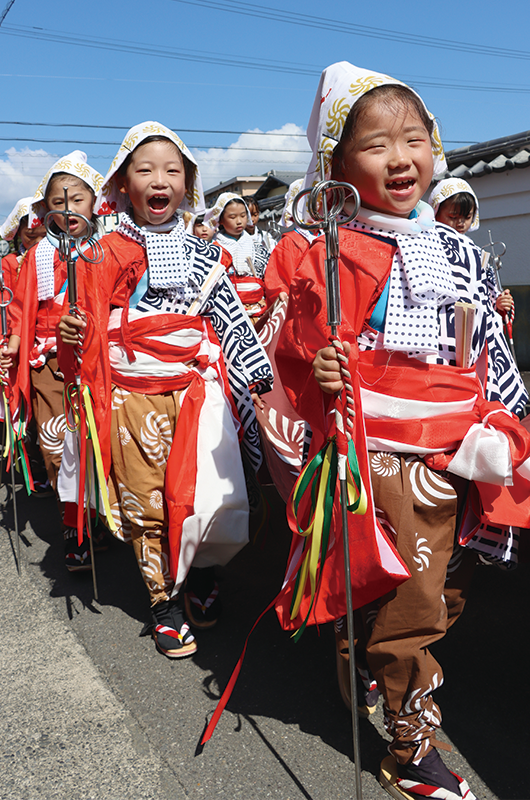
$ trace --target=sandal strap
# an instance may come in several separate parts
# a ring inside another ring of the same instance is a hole
[[[190,632],[190,628],[188,623],[184,623],[179,631],[163,624],[157,624],[154,629],[156,633],[163,634],[171,638],[176,639],[184,644],[194,641],[194,636]]]
[[[413,780],[397,778],[396,784],[404,790],[420,797],[429,798],[433,800],[476,800],[475,796],[471,792],[467,782],[455,773],[451,773],[459,780],[460,796],[447,789],[421,783]]]
[[[203,612],[203,614],[210,608],[216,599],[219,593],[219,587],[216,581],[214,587],[204,602],[192,591],[187,591],[188,597],[189,595],[189,600]]]

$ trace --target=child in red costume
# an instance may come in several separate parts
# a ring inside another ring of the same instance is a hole
[[[264,277],[269,255],[268,249],[261,243],[256,241],[246,230],[246,226],[251,224],[250,212],[243,198],[231,192],[225,192],[220,195],[213,207],[207,210],[203,221],[217,232],[213,239],[231,254],[232,263],[228,270],[229,277],[254,324],[266,309],[264,285]]]
[[[4,277],[4,283],[14,292],[17,284],[20,271],[30,249],[40,242],[46,234],[45,228],[41,219],[33,216],[31,228],[28,224],[30,210],[33,200],[32,196],[19,200],[10,214],[0,227],[0,238],[9,241],[14,241],[15,251],[2,259],[2,269]]]
[[[386,728],[392,737],[391,756],[383,761],[380,781],[393,797],[421,797],[439,787],[450,800],[473,797],[466,783],[448,770],[436,751],[441,716],[431,692],[443,682],[442,671],[427,647],[442,637],[464,607],[465,573],[476,554],[454,546],[457,509],[469,497],[462,536],[477,548],[486,539],[491,556],[510,562],[517,536],[511,525],[527,527],[530,521],[530,440],[512,412],[522,412],[527,396],[506,347],[506,373],[501,382],[490,368],[493,349],[501,347],[492,334],[491,318],[494,312],[480,264],[480,251],[467,238],[435,224],[432,209],[420,201],[435,173],[443,172],[445,161],[436,125],[419,96],[397,80],[341,62],[324,70],[307,133],[314,154],[306,178],[306,189],[318,182],[317,151],[325,150],[326,177],[354,183],[363,203],[357,218],[340,229],[340,284],[343,315],[339,333],[360,398],[355,415],[363,413],[370,470],[364,478],[373,497],[378,521],[394,541],[412,577],[379,600],[365,617],[366,661],[383,696]],[[316,454],[335,431],[330,399],[343,385],[335,350],[328,345],[324,267],[326,247],[323,237],[314,241],[292,280],[287,318],[276,354],[278,372],[291,402],[314,431],[310,456]],[[332,534],[310,623],[329,621],[345,613],[342,548],[339,525]],[[459,300],[475,306],[468,364],[455,363],[461,332],[455,326],[454,304]],[[362,605],[360,565],[351,547],[354,608]],[[285,601],[277,608],[284,627],[299,627],[308,606],[292,621]],[[300,536],[294,535],[286,581],[287,590],[293,581]],[[494,460],[475,456],[487,449],[494,436],[499,469],[492,469]],[[363,517],[350,515],[350,541],[354,541]]]
[[[187,234],[181,212],[201,213],[204,203],[199,169],[192,155],[177,135],[160,123],[148,121],[129,130],[105,179],[97,204],[102,212],[121,212],[119,229],[103,238],[103,268],[85,265],[80,273],[79,305],[87,321],[64,315],[60,327],[63,344],[77,346],[79,330],[83,331],[81,377],[93,394],[116,537],[131,544],[150,597],[152,621],[150,628],[158,650],[170,658],[183,658],[196,652],[197,644],[189,626],[204,630],[216,624],[220,609],[214,566],[226,564],[248,541],[248,503],[239,440],[255,469],[261,462],[251,391],[264,391],[272,381],[270,365],[225,270],[231,265],[230,256],[217,245]],[[75,492],[76,487],[67,483],[65,470],[64,493]],[[63,466],[76,450],[67,446]]]
[[[14,295],[22,267],[28,256],[31,249],[39,243],[47,234],[42,219],[32,214],[32,221],[29,225],[29,218],[33,201],[31,196],[18,201],[14,208],[0,228],[0,237],[14,243],[14,251],[2,259],[2,269],[4,285],[10,289]],[[51,487],[37,442],[37,431],[34,417],[28,423],[24,441],[34,485],[34,489],[41,497],[51,493]],[[11,317],[13,306],[11,301],[6,310],[9,332],[11,328]],[[16,384],[16,368],[12,368],[11,373],[11,385]],[[4,295],[3,301],[9,298]]]
[[[288,296],[292,279],[296,271],[315,236],[312,232],[296,228],[292,214],[293,201],[301,189],[304,181],[302,177],[291,183],[288,189],[280,223],[282,227],[287,229],[276,246],[269,259],[265,276],[265,288],[267,305],[271,306],[277,299],[286,300]]]
[[[63,452],[66,425],[63,402],[64,377],[58,366],[56,328],[60,318],[65,297],[67,272],[66,262],[59,259],[59,237],[52,232],[41,240],[29,253],[22,266],[11,310],[12,333],[3,358],[6,363],[17,357],[19,362],[16,389],[13,402],[13,416],[20,414],[29,419],[31,409],[37,425],[38,440],[51,486],[55,491]],[[81,151],[74,151],[56,162],[45,175],[32,200],[29,222],[31,228],[35,214],[42,220],[48,211],[60,211],[64,209],[64,188],[67,189],[69,210],[81,214],[90,221],[93,213],[95,198],[103,179],[99,173],[87,164],[86,154]],[[77,510],[75,504],[68,504],[63,508],[63,534],[65,542],[65,563],[68,571],[85,571],[91,568],[89,549],[87,536],[78,546],[76,528]],[[71,217],[70,228],[73,237],[81,237],[86,231],[86,225],[80,218]],[[52,231],[58,234],[66,229],[66,218],[58,214],[50,222]],[[74,249],[73,258],[78,255]]]

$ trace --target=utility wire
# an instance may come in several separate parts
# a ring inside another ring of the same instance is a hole
[[[13,5],[15,0],[9,0],[9,1],[0,15],[0,28],[2,24],[9,11]]]
[[[91,36],[90,41],[73,33],[34,28],[26,26],[5,26],[0,29],[1,34],[84,47],[150,56],[197,63],[203,63],[288,74],[296,74],[304,76],[319,76],[323,65],[298,64],[291,62],[240,56],[236,58],[220,53],[178,49],[138,42],[125,42],[108,38]],[[408,81],[417,86],[463,90],[521,93],[530,93],[530,87],[518,85],[499,85],[493,86],[470,84],[466,82],[448,83],[435,79],[427,79],[419,77]],[[491,47],[483,50],[470,50],[479,54],[499,55],[522,59],[530,59],[530,54],[523,51],[511,51],[498,48],[499,53],[493,53]],[[326,20],[325,25],[335,25],[340,27],[328,29],[343,31],[347,28],[346,24]],[[176,2],[205,4],[211,0],[172,0]],[[395,38],[412,35],[395,33],[390,37],[382,35],[378,38]],[[438,46],[443,49],[464,49],[460,47],[450,47],[450,43]],[[415,37],[420,41],[408,43],[424,44],[428,37]],[[280,19],[279,21],[293,22],[299,18],[291,14],[293,19]],[[363,35],[351,25],[351,34]],[[223,10],[239,13],[236,9],[227,8]],[[308,25],[310,27],[321,27],[321,23]],[[213,4],[209,7],[218,9],[223,7]],[[262,13],[263,18],[269,19],[269,15]],[[479,45],[469,45],[469,47],[483,47]],[[257,10],[255,16],[262,14]],[[280,12],[287,15],[291,12]]]
[[[15,125],[28,126],[51,127],[59,128],[64,127],[115,130],[128,130],[130,126],[124,125],[111,125],[63,123],[35,122],[5,121],[0,121],[0,125]],[[166,126],[173,130],[188,133],[223,134],[237,135],[280,136],[284,136],[306,138],[306,134],[288,133],[283,133],[252,131],[217,130],[205,129],[185,129],[178,126]]]
[[[119,78],[115,76],[108,78],[92,76],[78,76],[10,73],[0,73],[0,78],[14,78],[37,79],[91,81],[102,82],[107,81],[141,84],[155,84],[187,86],[205,86],[226,89],[258,89],[278,91],[282,90],[297,91],[310,91],[298,87],[260,86],[243,84],[179,81],[170,81],[152,80],[141,78]],[[415,86],[421,86],[433,88],[470,91],[513,93],[525,94],[530,93],[530,86],[518,84],[488,84],[484,82],[477,84],[467,81],[458,83],[450,82],[441,82],[438,78],[401,75],[400,79],[406,83]],[[239,64],[243,67],[249,67],[242,58]],[[315,75],[320,74],[321,68],[315,68]],[[287,68],[283,71],[288,72]]]
[[[366,26],[355,23],[349,23],[344,20],[333,20],[267,6],[266,8],[237,0],[207,0],[173,0],[187,5],[198,6],[218,11],[220,10],[238,15],[249,16],[267,20],[272,20],[304,27],[309,27],[377,39],[389,40],[395,43],[404,43],[446,50],[465,52],[481,55],[530,60],[530,52],[480,44],[461,42],[434,37],[413,34],[406,32]]]
[[[284,62],[258,58],[245,60],[221,54],[205,54],[204,51],[180,50],[159,45],[153,45],[136,42],[127,43],[116,40],[92,36],[88,40],[77,34],[20,26],[3,26],[0,33],[25,38],[48,41],[96,49],[108,50],[170,59],[235,67],[276,72],[313,76],[320,74],[321,68],[298,66],[291,62]]]
[[[241,152],[245,151],[266,152],[270,151],[274,153],[289,153],[310,154],[312,150],[265,148],[239,147],[235,147],[223,145],[188,144],[187,147],[191,149],[210,150],[221,150],[229,152]],[[0,137],[0,141],[26,142],[41,143],[58,143],[88,145],[119,146],[122,142],[115,142],[88,140],[72,139],[64,139],[56,138],[52,139],[23,137]],[[464,145],[477,143],[470,140],[444,140],[446,144],[462,144]],[[264,133],[263,136],[267,136],[270,134]],[[290,134],[285,134],[286,137],[290,137]],[[299,134],[291,134],[295,136],[299,136]]]
[[[55,143],[59,142],[68,144],[118,146],[122,143],[120,142],[115,142],[73,139],[60,139],[56,138],[52,139],[21,137],[0,137],[0,141],[26,142]],[[249,151],[264,152],[269,148],[236,147],[215,145],[210,145],[188,144],[187,147],[196,149],[207,150],[223,150],[231,152]],[[313,151],[307,150],[285,149],[281,149],[273,148],[270,152],[279,153],[292,153],[309,154]]]

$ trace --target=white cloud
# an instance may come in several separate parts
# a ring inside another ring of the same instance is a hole
[[[0,221],[4,220],[19,199],[23,197],[33,195],[46,171],[56,161],[57,156],[47,153],[44,149],[32,150],[26,147],[18,151],[13,147],[5,151],[5,158],[0,158]]]
[[[310,158],[309,148],[304,129],[292,123],[286,123],[279,129],[263,132],[258,129],[243,134],[225,150],[212,149],[204,150],[193,148],[192,151],[199,164],[204,188],[207,189],[236,175],[242,176],[261,175],[273,169],[286,171],[305,172]]]

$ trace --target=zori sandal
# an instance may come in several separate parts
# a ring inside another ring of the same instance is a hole
[[[184,592],[184,598],[186,615],[192,627],[198,629],[208,629],[216,625],[221,611],[221,603],[219,597],[219,587],[215,577],[214,568],[212,567],[202,569],[191,567],[188,575]]]
[[[397,800],[424,800],[428,798],[432,800],[476,800],[466,781],[455,773],[449,771],[435,750],[431,750],[422,760],[421,765],[426,759],[433,762],[432,780],[437,781],[436,774],[440,775],[441,771],[448,774],[453,787],[458,793],[442,786],[423,782],[426,778],[418,779],[400,777],[400,772],[414,771],[415,767],[401,767],[392,756],[386,757],[381,764],[379,779],[379,783],[387,792],[391,796]],[[423,770],[424,774],[430,768],[427,764]],[[438,780],[438,784],[442,781]]]
[[[181,598],[170,600],[156,604],[152,609],[152,624],[147,626],[142,632],[143,636],[150,631],[159,652],[170,658],[182,658],[194,654],[197,650],[197,644],[194,637],[191,633],[189,625],[184,616]]]

